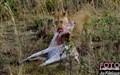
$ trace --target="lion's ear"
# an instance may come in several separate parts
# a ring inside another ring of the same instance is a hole
[[[63,12],[62,16],[64,17],[67,16],[67,12]]]
[[[52,12],[51,17],[52,15],[55,19],[56,17],[56,16],[55,12]]]
[[[52,15],[55,15],[55,12],[52,12]]]

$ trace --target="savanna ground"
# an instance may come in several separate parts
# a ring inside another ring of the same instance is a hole
[[[120,1],[118,0],[0,0],[0,75],[70,75],[68,74],[75,75],[98,75],[99,69],[99,63],[102,61],[120,62]],[[73,62],[72,66],[67,66],[62,63],[58,65],[55,67],[45,66],[47,67],[39,67],[39,65],[43,62],[41,61],[37,61],[27,62],[20,65],[19,65],[18,61],[32,54],[48,47],[50,41],[53,35],[54,29],[54,20],[52,14],[52,12],[56,12],[58,13],[63,11],[63,10],[67,11],[69,19],[75,21],[76,25],[73,32],[71,37],[71,41],[73,41],[77,49],[80,54],[80,59],[81,63],[80,65],[76,67]]]

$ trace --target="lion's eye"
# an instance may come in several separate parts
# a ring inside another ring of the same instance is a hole
[[[63,23],[63,21],[60,21],[60,23]]]

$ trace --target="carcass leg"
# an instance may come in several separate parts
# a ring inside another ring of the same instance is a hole
[[[62,59],[66,58],[66,54],[64,52],[61,57],[60,54],[57,54],[52,57],[49,59],[44,63],[39,66],[45,66],[50,64],[61,60]]]
[[[75,59],[79,65],[80,63],[79,54],[76,48],[75,47],[73,48],[74,54]]]
[[[41,60],[46,61],[47,58],[43,57],[39,57],[41,56],[31,59],[28,60],[32,61],[37,60]]]
[[[32,58],[39,56],[39,55],[47,53],[54,49],[56,47],[48,47],[48,48],[39,52],[33,54],[25,59],[23,59],[23,60],[18,63],[20,63],[24,62]]]

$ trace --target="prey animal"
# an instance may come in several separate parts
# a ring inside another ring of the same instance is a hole
[[[68,46],[66,43],[70,37],[68,36],[70,36],[73,29],[75,25],[74,21],[72,21],[64,25],[63,26],[62,28],[58,28],[57,30],[54,34],[54,36],[48,48],[45,49],[33,54],[25,59],[24,59],[21,61],[19,62],[21,63],[28,60],[35,60],[37,59],[46,61],[44,63],[39,66],[45,66],[59,61],[67,58],[70,56],[73,56],[78,63],[80,63],[79,60],[79,53],[77,51],[75,46],[73,44],[73,47],[69,48],[69,44]],[[43,54],[47,54],[47,58],[41,57],[39,56]],[[68,56],[66,49],[69,49],[69,53],[70,53]]]

